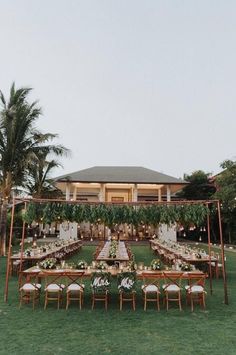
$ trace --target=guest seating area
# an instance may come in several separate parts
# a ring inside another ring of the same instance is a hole
[[[28,303],[32,301],[34,310],[36,301],[44,291],[44,309],[47,309],[49,303],[56,303],[58,309],[62,307],[68,308],[71,302],[77,303],[80,309],[82,309],[85,292],[87,297],[91,298],[91,308],[94,309],[97,302],[103,302],[107,311],[110,297],[117,297],[119,301],[119,309],[122,310],[124,303],[130,303],[134,312],[136,308],[136,302],[142,302],[144,311],[147,311],[147,302],[155,302],[158,312],[162,308],[168,311],[170,307],[170,303],[177,303],[179,310],[182,311],[182,298],[186,298],[186,305],[190,304],[193,312],[194,303],[199,303],[201,307],[205,308],[205,298],[206,292],[204,287],[206,275],[201,272],[186,272],[162,271],[158,272],[154,271],[123,271],[117,268],[113,267],[112,272],[97,270],[64,270],[60,269],[54,270],[29,270],[21,273],[21,280],[25,280],[25,284],[21,282],[19,290],[20,296],[20,308],[23,302]],[[162,299],[163,306],[161,308],[160,301]]]

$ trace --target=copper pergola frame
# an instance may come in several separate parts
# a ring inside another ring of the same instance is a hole
[[[106,205],[128,205],[132,206],[157,205],[191,205],[202,204],[209,208],[210,205],[216,205],[217,210],[220,241],[221,249],[222,269],[224,288],[224,302],[227,306],[229,303],[228,298],[227,283],[225,261],[224,243],[223,240],[222,227],[220,205],[220,200],[202,200],[180,201],[141,202],[100,202],[78,201],[70,201],[63,199],[43,199],[21,198],[13,198],[13,201],[11,215],[10,231],[8,253],[7,259],[6,276],[4,296],[4,301],[7,302],[8,300],[9,276],[10,276],[11,258],[12,247],[13,229],[14,222],[15,208],[16,204],[20,203],[24,203],[24,208],[26,209],[28,203],[54,203],[77,204],[82,204],[97,205],[101,204]],[[210,289],[210,293],[213,294],[212,281],[212,276],[211,253],[211,245],[210,218],[210,214],[208,214],[206,223],[207,223],[208,248],[209,260],[209,269]],[[25,235],[25,226],[26,224],[24,220],[23,222],[21,240],[20,263],[19,270],[22,271],[23,258]]]

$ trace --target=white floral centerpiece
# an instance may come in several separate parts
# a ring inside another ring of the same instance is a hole
[[[154,259],[152,260],[150,265],[152,270],[162,270],[163,268],[163,264],[160,259]]]
[[[192,271],[193,269],[193,265],[192,265],[188,263],[182,263],[181,268],[182,271]]]
[[[78,264],[76,265],[78,269],[82,270],[86,269],[88,265],[86,261],[84,260],[80,260],[76,263]]]
[[[101,260],[98,264],[97,262],[97,267],[96,265],[97,269],[102,270],[106,270],[108,268],[108,264],[106,262],[102,261]]]
[[[41,262],[40,261],[40,266],[44,269],[54,269],[56,268],[56,264],[57,260],[54,258],[48,258],[46,259]]]
[[[118,246],[118,242],[116,241],[112,241],[110,245],[109,252],[109,257],[111,258],[115,258],[117,253]]]

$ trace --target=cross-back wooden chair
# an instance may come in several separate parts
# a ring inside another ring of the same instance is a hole
[[[82,278],[84,274],[84,272],[80,272],[76,271],[75,272],[71,271],[70,272],[66,272],[67,281],[66,294],[66,309],[68,309],[68,307],[71,301],[79,301],[79,305],[80,309],[81,310],[83,302],[83,298],[85,285],[82,282]]]
[[[205,281],[206,275],[204,274],[195,273],[191,272],[188,276],[188,284],[185,288],[186,292],[186,301],[187,303],[191,302],[191,311],[193,311],[194,306],[194,302],[199,304],[204,308],[206,307],[205,302],[205,297],[206,293],[205,288]]]
[[[157,308],[159,312],[160,308],[160,284],[161,272],[157,272],[153,273],[149,272],[144,272],[142,273],[143,281],[142,290],[144,305],[144,309],[146,312],[147,302],[156,302]]]
[[[132,302],[132,306],[134,311],[136,307],[136,292],[135,288],[136,284],[136,272],[123,272],[117,275],[118,282],[119,300],[120,307],[120,310],[122,310],[123,304],[123,302]]]
[[[100,271],[102,272],[94,272],[91,277],[92,300],[92,309],[94,309],[95,303],[97,301],[101,301],[105,303],[105,308],[107,311],[108,305],[110,286],[110,280],[111,274],[108,272],[104,272]]]
[[[63,281],[65,277],[65,275],[64,271],[58,271],[56,270],[52,271],[48,271],[44,270],[45,276],[45,299],[44,308],[45,310],[47,306],[49,301],[57,301],[57,307],[59,310],[61,304],[63,291],[65,287]]]
[[[163,271],[165,282],[163,286],[162,285],[164,294],[165,295],[163,301],[166,302],[166,307],[168,312],[169,306],[169,302],[178,302],[179,308],[181,310],[182,310],[181,299],[181,284],[183,273],[181,272],[171,272],[173,271],[167,272],[168,271],[164,272]]]
[[[37,300],[39,302],[40,298],[41,284],[39,283],[38,276],[39,272],[33,272],[25,274],[24,272],[20,272],[19,275],[19,291],[20,299],[19,308],[21,308],[23,302],[26,303],[30,303],[31,299],[32,301],[33,309],[35,308],[35,304]]]

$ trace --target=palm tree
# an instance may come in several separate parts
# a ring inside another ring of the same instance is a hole
[[[16,89],[13,82],[10,91],[10,96],[8,102],[0,90],[0,102],[2,106],[0,113],[0,188],[1,200],[0,223],[0,255],[5,255],[6,245],[6,232],[7,210],[8,204],[10,200],[13,187],[24,186],[27,179],[27,172],[33,160],[37,158],[38,154],[48,154],[52,152],[57,155],[61,155],[67,152],[66,148],[60,145],[49,144],[57,135],[49,133],[44,134],[35,128],[35,123],[41,114],[41,108],[39,108],[37,102],[29,103],[27,99],[32,88],[22,88]]]
[[[61,166],[59,162],[53,159],[48,161],[47,154],[41,151],[34,160],[29,169],[28,180],[26,184],[26,188],[30,195],[36,198],[56,198],[62,196],[62,192],[55,187],[53,181],[50,177],[52,170]]]

